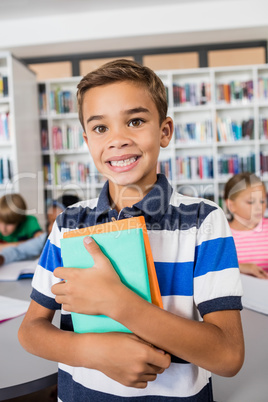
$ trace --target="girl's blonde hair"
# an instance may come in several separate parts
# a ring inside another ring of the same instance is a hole
[[[231,178],[229,179],[225,185],[224,192],[224,200],[228,199],[233,200],[238,196],[240,192],[248,188],[249,187],[257,185],[262,185],[264,188],[266,193],[265,185],[264,184],[258,176],[252,173],[248,172],[244,172],[235,175]]]

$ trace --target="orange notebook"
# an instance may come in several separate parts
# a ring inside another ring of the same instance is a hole
[[[161,308],[163,308],[163,305],[161,296],[153,258],[146,226],[144,216],[140,216],[138,217],[134,217],[121,220],[118,220],[102,224],[85,228],[73,230],[68,232],[65,232],[63,236],[64,238],[68,238],[80,236],[84,236],[102,233],[133,229],[138,228],[142,229],[145,249],[146,258],[147,266],[150,288],[152,303],[156,305]]]

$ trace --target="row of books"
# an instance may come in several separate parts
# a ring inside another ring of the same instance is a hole
[[[174,128],[175,138],[175,142],[190,142],[207,143],[211,143],[213,140],[213,135],[212,120],[205,120],[207,121],[179,124],[175,124]]]
[[[176,159],[176,180],[189,179],[193,180],[202,179],[209,179],[214,177],[213,166],[213,158],[209,156],[204,155],[202,156],[183,156],[185,157],[177,156]]]
[[[259,77],[258,80],[258,93],[259,99],[267,100],[268,98],[268,77]]]
[[[59,87],[55,90],[50,91],[50,98],[49,96],[50,108],[51,112],[56,114],[75,113],[77,112],[76,96],[75,95],[72,91],[66,90],[62,90]]]
[[[175,83],[173,85],[173,96],[174,106],[192,106],[203,105],[208,104],[211,100],[211,87],[210,83],[204,82],[199,83],[186,83],[182,85],[179,85]]]
[[[229,83],[217,84],[216,87],[216,101],[219,103],[247,103],[253,100],[253,80],[243,81],[238,81],[236,80]]]
[[[83,131],[81,125],[76,123],[72,124],[63,123],[59,126],[52,126],[52,145],[54,150],[69,150],[71,149],[76,150],[86,146],[83,137]]]
[[[5,141],[10,139],[10,127],[9,112],[3,112],[1,113],[0,114],[0,141]]]
[[[165,174],[168,180],[172,180],[172,165],[171,158],[168,158],[170,159],[158,161],[157,166],[157,173],[160,173]]]
[[[43,116],[47,114],[47,99],[45,90],[43,91],[39,91],[38,98],[39,108],[39,112],[41,116]]]
[[[88,182],[89,171],[89,166],[85,164],[72,162],[55,162],[55,185],[70,183],[70,182],[75,183],[80,183],[80,184]],[[51,168],[51,164],[46,162],[43,166],[44,180],[44,185],[53,185],[53,174]]]
[[[263,117],[260,117],[259,126],[260,139],[268,139],[268,119]]]
[[[0,97],[7,97],[8,95],[8,77],[6,76],[2,76],[0,73]]]
[[[0,156],[0,184],[5,184],[9,183],[13,175],[12,168],[12,163],[11,161],[8,157],[4,156]]]
[[[43,163],[43,172],[44,184],[47,185],[52,185],[53,181],[53,178],[51,170],[51,164],[49,163]]]
[[[96,169],[92,170],[90,164],[88,163],[75,162],[57,161],[55,164],[55,184],[57,185],[69,183],[85,184],[89,184],[93,182],[96,183],[103,183],[106,179],[98,173]]]
[[[228,155],[221,155],[218,160],[218,171],[219,175],[226,175],[233,174],[231,175],[237,174],[243,172],[249,172],[254,173],[255,171],[255,156],[252,152],[251,154],[244,156],[239,156],[238,154]]]
[[[230,118],[221,118],[217,117],[217,137],[219,142],[237,141],[253,139],[254,135],[254,120],[252,117],[248,120],[244,120],[241,122],[235,121]]]
[[[260,169],[262,173],[263,174],[267,174],[268,172],[268,153],[266,152],[261,152],[260,155]]]

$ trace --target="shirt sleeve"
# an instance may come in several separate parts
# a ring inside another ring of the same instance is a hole
[[[202,223],[199,228],[197,236],[197,241],[195,253],[194,276],[194,299],[201,315],[202,316],[208,313],[221,310],[236,309],[242,309],[241,299],[242,293],[242,287],[236,251],[234,241],[226,218],[221,208],[217,208],[210,213]]]
[[[47,237],[47,233],[44,233],[39,236],[35,238],[26,241],[22,243],[15,247],[12,246],[4,248],[1,252],[1,254],[4,258],[5,265],[12,262],[30,259],[37,257],[41,254],[43,248]]]
[[[54,223],[52,231],[49,237],[46,242],[45,246],[41,255],[37,266],[35,272],[32,283],[33,290],[32,288],[31,298],[44,307],[54,310],[60,309],[61,307],[55,300],[55,295],[51,291],[51,287],[56,283],[60,282],[60,279],[55,277],[53,273],[56,267],[63,266],[61,255],[60,243],[60,239],[62,236],[61,232],[60,232],[56,223]]]

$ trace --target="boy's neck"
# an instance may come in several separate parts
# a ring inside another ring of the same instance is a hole
[[[109,192],[111,207],[117,210],[119,213],[123,208],[130,207],[142,200],[149,191],[151,190],[155,183],[149,186],[146,186],[146,188],[142,188],[141,186],[123,186],[117,185],[110,181],[109,182]]]

